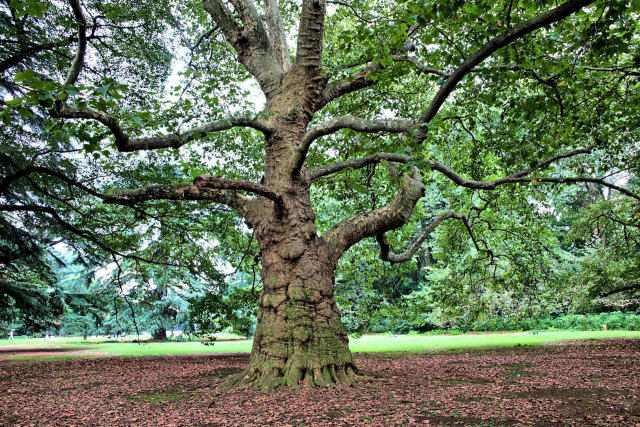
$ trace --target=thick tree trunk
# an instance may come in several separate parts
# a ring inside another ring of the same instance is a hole
[[[321,249],[315,242],[308,247],[300,258],[293,261],[266,253],[262,268],[263,285],[250,365],[237,380],[267,389],[283,385],[298,386],[301,381],[306,384],[326,387],[338,382],[344,381],[357,373],[348,344],[348,337],[341,322],[340,313],[334,299],[334,278],[333,269],[323,257]]]
[[[301,384],[326,387],[355,378],[357,372],[348,344],[348,340],[334,296],[334,274],[337,258],[317,235],[310,198],[310,181],[304,169],[295,171],[293,166],[297,151],[313,113],[325,80],[299,67],[295,67],[283,76],[281,91],[268,98],[266,110],[275,112],[270,118],[276,130],[265,142],[266,152],[263,184],[281,195],[281,204],[261,197],[252,201],[245,219],[253,229],[261,248],[263,289],[259,301],[258,319],[249,368],[231,380],[230,384],[243,384],[264,389],[272,389],[282,385],[295,387]]]
[[[250,221],[261,247],[263,289],[259,299],[258,319],[249,367],[231,382],[270,390],[282,385],[295,386],[301,384],[326,387],[355,377],[357,372],[348,344],[348,337],[341,321],[341,315],[334,298],[334,276],[335,262],[317,235],[310,200],[309,181],[282,179],[283,206],[279,212],[271,202],[262,200],[262,206],[254,206],[255,217]],[[266,179],[281,177],[266,174]]]
[[[166,328],[161,326],[162,327],[157,327],[153,332],[152,336],[152,340],[157,341],[163,341],[167,340],[167,333]]]

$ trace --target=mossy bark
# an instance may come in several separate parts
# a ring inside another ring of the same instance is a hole
[[[314,242],[308,246],[302,255],[294,260],[283,258],[267,251],[263,265],[262,275],[264,285],[260,300],[258,320],[249,367],[233,381],[268,389],[284,385],[295,387],[301,384],[312,386],[327,387],[355,376],[357,372],[348,344],[348,337],[341,322],[340,313],[334,299],[333,269],[322,255],[322,249]]]
[[[337,260],[332,248],[317,236],[310,196],[311,183],[305,169],[296,172],[292,166],[308,124],[316,109],[317,99],[327,80],[296,66],[283,76],[280,89],[267,98],[266,110],[273,113],[268,117],[276,131],[267,136],[265,143],[265,164],[263,184],[277,192],[281,197],[280,204],[261,196],[251,201],[245,219],[257,238],[261,249],[263,290],[259,300],[258,322],[249,367],[241,374],[232,379],[230,383],[270,389],[283,385],[296,386],[303,384],[326,387],[356,376],[357,371],[348,344],[348,340],[334,296],[334,272]]]

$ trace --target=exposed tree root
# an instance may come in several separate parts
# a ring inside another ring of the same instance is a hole
[[[351,363],[340,366],[333,364],[300,366],[299,364],[287,363],[284,370],[265,364],[252,364],[242,372],[230,378],[227,383],[227,387],[250,387],[266,391],[275,389],[282,386],[296,387],[314,387],[329,388],[341,384],[350,384],[368,378],[359,374],[357,368]]]

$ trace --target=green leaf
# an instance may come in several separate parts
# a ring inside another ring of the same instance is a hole
[[[18,82],[29,81],[33,78],[34,74],[33,70],[29,68],[30,69],[27,69],[23,72],[18,72],[15,74],[14,81]]]
[[[95,88],[95,92],[105,95],[109,90],[111,86],[111,84],[107,84],[102,86],[101,86],[96,89]]]

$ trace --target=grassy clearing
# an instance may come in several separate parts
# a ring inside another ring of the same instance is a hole
[[[613,331],[552,331],[535,333],[527,332],[448,335],[370,335],[350,340],[350,347],[353,352],[385,352],[408,351],[412,352],[483,348],[489,347],[539,345],[547,343],[574,340],[613,338],[640,338],[640,331],[629,331],[615,330]],[[202,354],[236,352],[250,352],[252,342],[248,340],[218,341],[212,346],[206,346],[198,342],[178,342],[146,343],[139,345],[134,343],[108,342],[104,340],[92,339],[85,341],[80,338],[56,338],[51,340],[19,338],[11,341],[0,339],[0,346],[15,345],[30,345],[35,350],[39,347],[62,346],[79,347],[85,345],[92,348],[87,354],[96,353],[135,357],[141,356]],[[59,358],[68,356],[59,355],[52,357]]]
[[[350,345],[351,350],[355,352],[363,352],[426,351],[509,346],[539,345],[552,342],[560,342],[564,341],[611,338],[640,338],[640,331],[612,330],[614,331],[550,331],[534,333],[528,332],[449,335],[371,335],[351,340]]]

